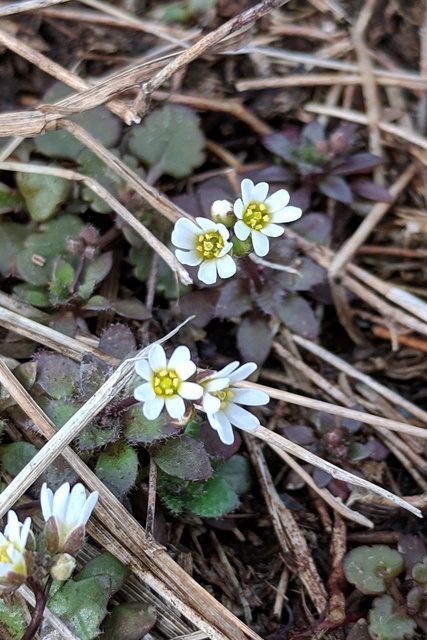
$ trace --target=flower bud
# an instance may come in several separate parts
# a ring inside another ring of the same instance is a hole
[[[67,252],[71,255],[75,255],[80,256],[83,254],[85,248],[85,244],[82,238],[76,237],[69,237],[66,241],[66,248]]]
[[[240,240],[236,237],[232,239],[234,253],[236,256],[243,257],[247,255],[253,251],[253,247],[250,235],[246,240]]]
[[[80,231],[79,237],[88,245],[96,245],[99,243],[100,237],[99,231],[92,225],[88,224]]]
[[[56,556],[55,560],[50,570],[50,573],[53,579],[63,581],[68,579],[72,574],[74,570],[76,565],[76,561],[74,557],[67,553],[63,553]]]
[[[182,429],[186,427],[188,423],[194,419],[195,415],[195,409],[193,404],[185,401],[185,412],[181,417],[177,418],[171,418],[169,415],[169,422],[178,429]]]
[[[212,219],[215,223],[221,223],[228,227],[232,227],[235,223],[237,219],[234,213],[233,204],[230,200],[217,200],[212,203],[210,210],[210,214]]]

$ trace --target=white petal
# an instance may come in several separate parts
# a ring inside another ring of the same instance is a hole
[[[233,361],[224,367],[216,373],[213,377],[216,378],[223,377],[227,377],[238,368],[240,363],[237,361]]]
[[[220,252],[217,259],[224,257],[224,256],[230,252],[233,246],[232,243],[228,242],[227,241],[224,245],[223,249]]]
[[[142,360],[138,360],[135,364],[135,370],[137,374],[141,377],[146,380],[150,380],[151,378],[151,372],[152,374],[151,368],[148,362],[148,360],[144,359],[140,359]]]
[[[199,265],[202,261],[202,256],[195,250],[187,251],[183,251],[179,249],[176,249],[175,252],[176,257],[179,261],[182,264],[190,266],[195,266]]]
[[[302,214],[302,210],[300,208],[292,206],[287,206],[280,210],[272,213],[271,218],[272,222],[279,223],[287,223],[292,222],[300,218]]]
[[[67,512],[68,507],[70,490],[70,486],[68,482],[66,482],[59,487],[54,494],[53,500],[52,511],[53,515],[59,520],[64,520]]]
[[[267,237],[261,233],[257,231],[252,231],[252,240],[254,251],[258,256],[262,257],[268,254],[269,248],[269,242]]]
[[[213,429],[217,431],[219,437],[223,443],[228,445],[233,444],[234,440],[234,433],[230,422],[223,412],[219,411],[218,413],[212,414],[208,413],[207,416],[210,423]]]
[[[237,269],[236,264],[232,258],[228,255],[222,257],[217,260],[217,265],[218,275],[223,279],[231,277],[235,274]]]
[[[156,396],[153,387],[151,383],[147,382],[135,388],[134,393],[134,397],[137,401],[142,402],[153,401]]]
[[[11,541],[19,541],[20,528],[20,524],[16,513],[13,510],[9,510],[7,517],[7,524],[5,528],[5,534],[7,538]]]
[[[41,507],[44,520],[47,521],[52,514],[53,494],[52,489],[48,488],[46,483],[43,483],[40,496]]]
[[[198,272],[198,276],[199,280],[200,280],[206,284],[214,284],[217,279],[217,273],[216,260],[205,260],[200,266]]]
[[[77,483],[73,488],[71,492],[66,516],[65,520],[68,526],[71,527],[77,526],[79,521],[80,515],[84,507],[86,500],[86,492],[84,487],[81,483]]]
[[[21,529],[20,538],[20,543],[22,552],[25,548],[27,541],[28,536],[31,526],[31,518],[27,517],[25,520],[23,525]]]
[[[180,418],[184,415],[185,411],[185,404],[183,400],[180,396],[176,395],[165,399],[166,409],[171,418],[176,419]]]
[[[190,360],[188,361],[182,361],[176,365],[175,370],[181,379],[182,380],[186,380],[196,372],[196,365]]]
[[[242,404],[250,406],[258,406],[268,404],[270,398],[267,393],[260,390],[253,389],[249,389],[233,388],[234,397],[231,402],[235,403]]]
[[[229,235],[229,231],[222,223],[218,223],[217,226],[217,230],[225,242],[228,240],[230,233]]]
[[[220,408],[221,402],[218,398],[206,392],[203,397],[203,410],[207,413],[215,414]]]
[[[198,235],[200,232],[200,230],[196,224],[191,220],[183,217],[178,220],[175,224],[174,229],[172,233],[179,232],[180,234],[185,233],[189,235]]]
[[[230,402],[223,411],[230,422],[235,426],[247,431],[253,430],[259,426],[259,422],[258,418],[249,412],[238,405]]]
[[[171,240],[174,245],[181,248],[185,249],[189,249],[193,248],[198,235],[200,231],[196,225],[187,219],[182,218],[177,221],[171,235]]]
[[[241,219],[243,214],[244,206],[244,205],[241,199],[240,198],[236,200],[234,204],[234,213],[236,217]]]
[[[175,348],[175,349],[168,363],[168,367],[175,370],[181,361],[190,361],[191,356],[189,348],[183,345]]]
[[[268,183],[262,182],[254,186],[251,193],[251,198],[250,202],[264,202],[266,198],[268,193],[269,187]]]
[[[160,414],[163,408],[164,404],[164,400],[161,396],[156,396],[154,400],[147,402],[143,405],[143,415],[149,420],[155,420]]]
[[[206,381],[203,386],[208,393],[217,392],[215,391],[223,390],[229,383],[229,378],[212,378],[214,379],[210,379],[207,383]]]
[[[193,400],[197,400],[201,398],[203,394],[203,388],[198,384],[190,382],[183,382],[180,386],[179,391],[179,395],[186,399]]]
[[[150,349],[148,355],[149,363],[152,370],[156,372],[160,370],[165,369],[167,365],[166,356],[165,352],[162,346],[158,344],[154,344]]]
[[[249,179],[246,178],[242,180],[241,185],[241,189],[243,204],[246,205],[250,204],[252,197],[252,192],[254,188],[254,183]]]
[[[281,189],[276,192],[268,197],[264,203],[268,206],[270,212],[274,212],[288,205],[290,198],[289,193],[285,189]]]
[[[243,241],[247,239],[249,235],[251,230],[250,229],[242,220],[238,220],[234,226],[234,230],[235,234],[238,239]]]
[[[196,220],[203,232],[212,231],[217,231],[217,224],[212,221],[212,220],[202,217],[197,217]]]
[[[284,228],[276,224],[272,224],[270,223],[263,228],[262,233],[267,236],[270,237],[277,237],[281,236],[284,232]]]
[[[245,379],[255,371],[257,367],[256,363],[253,362],[249,362],[242,365],[233,373],[227,374],[229,375],[230,383],[231,384],[241,381]]]
[[[90,494],[86,500],[83,508],[81,512],[79,520],[79,524],[87,525],[86,524],[95,506],[98,499],[98,495],[100,494],[96,491]]]

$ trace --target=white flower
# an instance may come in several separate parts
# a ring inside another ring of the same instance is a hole
[[[154,344],[148,354],[148,360],[138,360],[135,366],[136,373],[147,381],[135,389],[134,394],[135,399],[143,403],[143,414],[149,420],[155,420],[159,415],[165,405],[167,411],[171,418],[178,419],[184,415],[185,411],[184,399],[191,400],[199,399],[203,393],[202,387],[198,384],[186,380],[196,372],[196,365],[191,361],[189,349],[185,346],[180,346],[175,349],[168,362],[162,345]]]
[[[243,380],[256,370],[256,363],[247,363],[240,366],[236,360],[219,371],[200,381],[204,389],[203,400],[203,409],[206,413],[210,424],[218,433],[221,440],[224,444],[232,444],[234,440],[233,425],[247,431],[251,431],[259,426],[259,420],[253,414],[242,408],[240,404],[255,406],[267,404],[270,399],[267,393],[253,389],[236,388],[232,385]]]
[[[223,224],[214,222],[205,218],[196,217],[197,224],[186,218],[181,218],[176,222],[171,238],[173,244],[178,248],[175,252],[177,259],[183,264],[191,266],[199,266],[198,277],[201,281],[207,284],[214,284],[217,279],[217,273],[222,278],[228,278],[234,275],[236,271],[236,265],[232,258],[229,254],[232,248],[232,243],[228,242],[229,232]]]
[[[236,217],[234,214],[234,203],[229,200],[217,200],[213,202],[210,208],[210,213],[212,220],[216,223],[223,223],[226,227],[230,227],[234,225],[236,221]]]
[[[235,223],[234,231],[238,239],[244,241],[251,235],[254,252],[261,257],[267,255],[269,248],[268,236],[277,237],[283,234],[284,228],[276,224],[291,222],[300,218],[302,213],[300,208],[293,206],[287,206],[290,199],[288,191],[281,189],[267,198],[269,187],[268,183],[262,182],[255,185],[250,179],[244,179],[241,184],[242,198],[237,199],[234,205],[234,213],[239,220]]]
[[[20,522],[15,512],[10,510],[7,515],[7,523],[3,533],[0,532],[0,593],[8,593],[12,592],[22,585],[30,574],[33,567],[32,554],[26,551],[26,546],[31,524],[31,518],[27,517],[24,523]]]
[[[44,483],[42,487],[40,497],[42,512],[46,523],[44,533],[46,547],[49,552],[55,554],[60,552],[75,555],[83,545],[85,532],[85,526],[98,499],[98,491],[92,492],[87,498],[85,487],[79,483],[70,490],[70,485],[67,481],[59,487],[55,493]]]

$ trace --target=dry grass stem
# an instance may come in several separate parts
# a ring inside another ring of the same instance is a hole
[[[0,18],[7,16],[12,15],[23,12],[31,11],[40,9],[57,4],[68,2],[68,0],[20,0],[20,2],[11,3],[6,5],[0,6]]]

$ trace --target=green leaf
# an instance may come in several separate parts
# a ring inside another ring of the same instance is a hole
[[[111,583],[110,595],[112,595],[118,591],[123,585],[125,581],[130,575],[130,569],[127,567],[111,554],[107,552],[104,552],[95,558],[91,559],[88,563],[84,565],[82,569],[75,578],[75,583],[85,579],[104,574],[109,576]]]
[[[237,495],[226,481],[219,477],[213,477],[205,482],[193,483],[189,484],[184,495],[184,503],[185,507],[194,513],[202,517],[211,518],[220,517],[234,510],[237,506],[239,502]]]
[[[149,420],[143,415],[141,407],[138,403],[130,408],[122,415],[123,433],[124,437],[131,443],[135,443],[139,442],[147,444],[176,435],[177,429],[167,419],[163,412],[156,420]]]
[[[234,492],[238,495],[245,493],[251,488],[251,468],[247,459],[240,455],[235,455],[219,466],[215,475],[225,480]]]
[[[0,637],[4,640],[21,640],[27,626],[23,617],[23,614],[17,601],[6,604],[4,600],[0,598]]]
[[[424,556],[423,561],[415,564],[412,569],[412,577],[420,586],[427,587],[427,556]]]
[[[65,401],[63,398],[58,400],[51,400],[44,409],[45,412],[54,423],[59,430],[82,406],[82,402],[77,401]]]
[[[21,441],[8,444],[0,445],[0,463],[4,471],[15,477],[30,461],[38,451],[36,447],[30,443]]]
[[[180,436],[180,437],[168,440],[161,444],[154,445],[150,450],[156,463],[165,473],[183,480],[203,480],[209,478],[212,474],[212,468],[207,454],[202,443],[193,439],[185,435]]]
[[[10,222],[0,223],[0,232],[2,240],[2,248],[0,252],[0,275],[5,276],[15,273],[16,269],[16,256],[19,251],[23,249],[25,240],[28,234],[28,228],[24,225]]]
[[[79,154],[78,159],[80,167],[80,172],[94,179],[113,195],[116,195],[117,190],[124,185],[123,179],[98,156],[87,148]],[[84,202],[91,203],[91,210],[104,214],[112,212],[112,207],[89,187],[83,184],[82,189],[82,195]]]
[[[369,594],[380,594],[385,592],[386,588],[386,581],[396,577],[403,571],[404,564],[402,555],[397,551],[385,545],[377,545],[371,546],[363,545],[352,550],[346,555],[343,565],[343,570],[348,581],[356,586],[362,593]]]
[[[79,281],[80,283],[77,289],[77,294],[84,299],[89,298],[95,286],[105,278],[111,269],[113,260],[113,256],[112,252],[105,252],[94,259],[86,262]]]
[[[190,291],[191,287],[184,285],[177,280],[176,276],[162,259],[159,259],[155,282],[155,289],[156,293],[164,295],[167,299],[175,299],[187,292]],[[152,260],[152,254],[147,251],[131,247],[129,254],[129,259],[134,268],[134,276],[144,283],[148,280],[151,268]]]
[[[12,189],[7,185],[0,182],[0,215],[7,213],[21,211],[24,206],[24,201],[21,196],[18,192]]]
[[[103,632],[102,636],[102,640],[116,640],[120,637],[120,640],[142,640],[154,625],[157,618],[154,607],[140,602],[137,602],[118,605],[114,607],[110,615],[105,621],[102,627]]]
[[[17,285],[13,289],[13,293],[14,297],[21,301],[37,307],[41,307],[42,308],[50,306],[50,300],[48,291],[45,288],[27,283],[22,283]]]
[[[373,604],[368,616],[369,630],[374,640],[403,640],[413,638],[416,627],[415,621],[399,609],[398,605],[390,595],[384,595],[374,599]]]
[[[119,443],[113,445],[109,445],[108,449],[101,454],[98,459],[95,470],[97,476],[112,492],[116,497],[121,498],[130,490],[135,483],[138,469],[138,458],[136,452],[132,446]]]
[[[69,581],[62,585],[49,601],[48,606],[51,611],[69,625],[73,632],[82,640],[92,640],[99,635],[99,627],[107,612],[106,608],[111,592],[111,579],[104,574],[81,580],[77,582]]]
[[[79,433],[78,440],[78,446],[81,451],[90,451],[104,447],[108,444],[117,440],[118,436],[118,430],[117,425],[113,423],[111,426],[107,427],[92,422]]]
[[[33,220],[40,222],[48,220],[55,214],[67,198],[69,190],[69,181],[56,176],[33,173],[17,173],[16,178],[19,189],[25,201],[26,206]]]
[[[143,320],[151,319],[152,315],[150,311],[149,311],[143,303],[135,298],[130,298],[126,300],[116,300],[111,302],[111,306],[118,315],[123,316],[130,319]]]
[[[59,399],[68,398],[76,393],[76,383],[79,378],[79,365],[67,357],[51,353],[44,351],[36,353],[34,357],[37,363],[37,382],[42,389],[52,398]]]
[[[101,336],[98,348],[101,352],[115,357],[121,360],[126,356],[132,353],[136,348],[136,342],[132,332],[128,326],[118,323],[116,323],[105,330]]]
[[[200,128],[200,121],[197,115],[187,107],[175,105],[166,105],[155,110],[143,120],[142,124],[133,127],[128,140],[129,151],[144,163],[152,167],[156,166],[161,174],[171,175],[176,178],[180,178],[190,175],[193,169],[201,165],[205,159],[202,150],[204,146],[204,138]]]
[[[106,310],[111,308],[111,303],[108,299],[101,295],[94,295],[86,302],[82,309],[90,311],[95,311]]]

